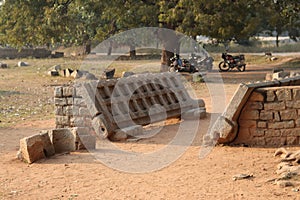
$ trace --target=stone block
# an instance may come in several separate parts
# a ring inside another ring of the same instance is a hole
[[[269,111],[261,111],[260,114],[260,119],[263,120],[272,120],[273,118],[273,112]]]
[[[295,123],[294,120],[290,120],[288,121],[284,121],[284,128],[294,128],[295,127]]]
[[[73,105],[74,104],[74,100],[73,97],[67,97],[66,100],[67,101],[67,105]]]
[[[68,87],[63,87],[63,96],[66,97],[71,97],[75,96],[75,91],[74,87],[70,87],[72,86]]]
[[[85,149],[90,150],[94,150],[96,146],[96,137],[93,135],[91,135],[91,130],[87,127],[75,127],[77,128],[72,128],[71,130],[75,138],[75,142],[76,150],[83,150]]]
[[[55,151],[55,153],[61,153],[75,151],[76,149],[76,144],[75,146],[76,140],[76,138],[72,132],[71,129],[63,128],[65,129],[54,129],[50,131],[49,132],[50,139],[54,147]]]
[[[192,120],[201,119],[206,117],[206,109],[204,108],[198,108],[189,110],[188,111],[183,113],[181,117],[183,118],[181,119],[188,120]]]
[[[276,97],[274,91],[272,90],[267,90],[266,93],[267,96],[266,99],[267,102],[273,102],[274,101]]]
[[[74,117],[70,117],[70,126],[73,127],[84,127],[85,125],[85,119],[84,117],[72,116]]]
[[[258,121],[257,123],[257,127],[260,128],[267,128],[267,122],[263,121]]]
[[[71,106],[64,106],[63,109],[63,114],[67,116],[73,116],[73,107]]]
[[[292,100],[292,93],[291,89],[285,88],[281,89],[277,89],[276,93],[275,91],[277,98],[277,100],[280,101],[288,101]]]
[[[293,136],[287,136],[286,139],[286,144],[289,145],[299,145],[299,137]]]
[[[274,121],[277,122],[281,121],[281,118],[278,111],[274,111],[276,112],[273,112],[274,116]]]
[[[121,138],[125,136],[122,135],[132,136],[135,137],[143,134],[143,127],[140,125],[134,125],[136,126],[125,127],[127,128],[118,129],[116,132],[116,134],[120,136]]]
[[[297,100],[293,101],[286,101],[286,107],[288,108],[292,108],[299,109],[300,107],[300,100]]]
[[[54,90],[54,97],[60,98],[63,97],[62,87],[55,87]]]
[[[20,151],[20,156],[24,161],[28,163],[32,163],[38,160],[54,155],[54,148],[51,142],[47,131],[42,133],[38,134],[28,137],[26,137],[20,140],[20,148],[19,153]]]
[[[281,132],[281,136],[284,137],[289,136],[293,136],[294,132],[294,129],[281,129],[280,132]]]
[[[280,137],[281,135],[281,134],[280,130],[269,129],[265,131],[265,136],[268,137]]]
[[[285,103],[283,102],[271,102],[269,103],[265,103],[264,106],[264,110],[285,110]]]
[[[265,136],[266,132],[266,130],[264,129],[256,128],[253,128],[249,129],[250,132],[253,137],[261,137]]]
[[[63,106],[56,106],[55,109],[55,113],[54,111],[55,115],[63,116],[64,114],[63,110]]]
[[[44,153],[46,157],[49,157],[54,155],[55,154],[55,150],[53,145],[51,141],[49,136],[49,132],[47,131],[41,131],[41,133],[39,134],[42,140],[43,144]]]
[[[59,125],[69,125],[70,123],[69,117],[67,116],[56,116],[56,124]]]
[[[24,161],[28,163],[32,163],[36,161],[47,157],[45,156],[44,152],[43,143],[41,136],[39,134],[33,136],[24,138],[20,140],[20,151],[21,157]]]
[[[298,110],[293,109],[292,111],[291,109],[289,110],[280,111],[280,114],[281,120],[288,120],[297,119],[298,116],[297,111]]]
[[[275,147],[279,147],[283,145],[284,145],[284,141],[281,140],[281,137],[266,137],[265,140],[265,145]]]
[[[82,116],[90,116],[89,110],[88,109],[84,107],[80,107],[79,110],[79,115]]]
[[[291,91],[293,91],[293,99],[296,100],[300,100],[300,88],[298,87],[299,88],[295,88]]]
[[[63,106],[67,105],[67,99],[65,98],[54,98],[54,104],[57,106]]]
[[[79,106],[83,107],[86,106],[84,99],[82,98],[76,97],[78,98],[74,98],[73,100],[73,104]]]
[[[82,135],[78,138],[80,138],[78,142],[77,144],[76,142],[76,150],[86,150],[84,149],[90,150],[94,150],[96,147],[96,137],[91,135]]]
[[[268,122],[268,128],[271,129],[283,129],[285,126],[285,122],[275,122],[271,123],[273,122]]]
[[[257,146],[261,146],[261,147],[266,145],[265,137],[255,137],[251,140],[251,144]]]

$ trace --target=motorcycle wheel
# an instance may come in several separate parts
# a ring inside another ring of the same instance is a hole
[[[219,64],[219,67],[220,71],[224,71],[224,72],[229,70],[230,68],[229,64],[223,61],[222,60]]]
[[[242,72],[246,71],[245,70],[246,65],[242,65],[237,67],[238,69],[238,71]]]

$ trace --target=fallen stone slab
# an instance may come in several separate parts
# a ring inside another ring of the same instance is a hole
[[[38,134],[28,137],[26,137],[20,140],[20,149],[18,155],[19,158],[24,161],[28,163],[32,163],[38,160],[48,157],[49,157],[55,154],[54,148],[47,133],[42,133]]]

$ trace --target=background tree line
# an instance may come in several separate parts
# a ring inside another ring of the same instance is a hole
[[[0,44],[16,47],[43,45],[50,47],[54,45],[86,45],[88,52],[92,40],[100,42],[117,33],[134,28],[143,27],[162,27],[175,30],[194,38],[198,35],[203,35],[215,39],[219,42],[225,43],[234,40],[240,44],[247,44],[250,38],[265,30],[276,33],[277,38],[282,33],[287,31],[290,37],[296,41],[300,35],[300,5],[299,0],[6,0],[2,2],[0,9]]]

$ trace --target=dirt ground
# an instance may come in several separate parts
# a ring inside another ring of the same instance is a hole
[[[33,135],[40,130],[54,128],[55,124],[53,116],[46,119],[32,116],[25,117],[18,122],[0,128],[0,199],[206,199],[300,199],[299,192],[294,192],[293,187],[281,188],[268,180],[278,177],[275,173],[278,158],[273,157],[276,148],[261,148],[217,146],[204,158],[199,158],[202,140],[202,136],[207,132],[209,126],[213,108],[211,101],[211,96],[204,85],[192,84],[198,96],[205,100],[208,113],[208,117],[200,122],[200,128],[193,142],[187,149],[182,156],[169,165],[157,171],[145,173],[129,173],[116,170],[106,166],[86,151],[74,152],[69,154],[57,155],[49,159],[42,160],[30,165],[16,159],[16,154],[19,147],[19,141],[22,137]],[[120,142],[115,144],[119,149],[138,152],[152,152],[164,148],[175,137],[179,124],[172,120],[168,120],[162,130],[153,137],[133,142]],[[266,73],[282,63],[278,63],[275,65],[248,65],[246,72],[232,72],[222,73],[226,95],[227,104],[240,82],[263,80]],[[233,181],[233,176],[240,173],[251,174],[253,178]],[[98,146],[99,151],[104,154],[109,153],[113,156],[118,154]],[[44,95],[50,98],[53,93],[51,87],[44,91]],[[160,130],[159,124],[147,128],[153,130]],[[217,71],[212,71],[210,75],[217,76]],[[23,80],[23,82],[31,84],[30,80]],[[9,82],[1,79],[3,85]],[[54,84],[61,83],[58,79]],[[33,87],[40,87],[38,86],[32,83]],[[13,87],[21,87],[17,84]],[[50,111],[52,107],[46,107]]]

